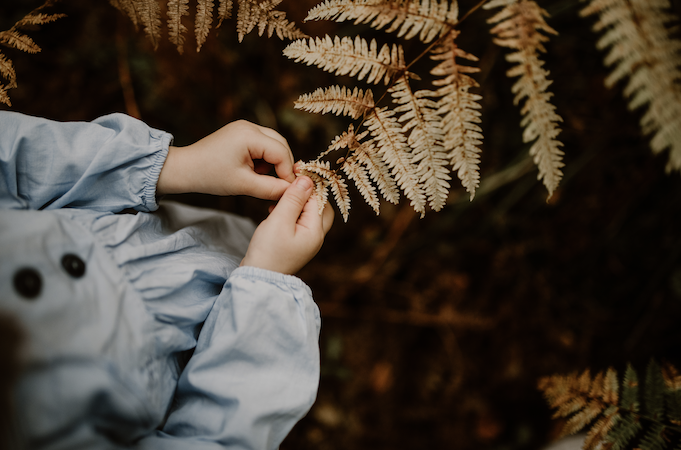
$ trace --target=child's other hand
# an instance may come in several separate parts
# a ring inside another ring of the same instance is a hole
[[[313,191],[313,182],[307,177],[303,176],[295,180],[288,188],[267,219],[262,222],[256,230],[241,264],[243,266],[252,266],[287,274],[294,274],[304,266],[315,256],[322,246],[324,237],[332,225],[334,215],[332,207],[327,204],[322,215],[319,214],[316,200],[311,195]]]
[[[246,195],[268,200],[278,200],[295,177],[293,170],[294,158],[285,138],[275,131],[243,120],[239,120],[231,123],[197,142],[185,147],[170,147],[168,155],[159,177],[156,190],[159,195],[175,193],[195,192],[219,195]],[[266,174],[273,165],[278,178]]]

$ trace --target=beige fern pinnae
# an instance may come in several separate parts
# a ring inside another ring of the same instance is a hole
[[[508,77],[519,77],[512,90],[515,95],[514,103],[518,104],[525,101],[521,110],[524,142],[533,142],[529,151],[539,169],[538,178],[542,180],[548,191],[550,198],[562,178],[563,157],[562,144],[557,138],[561,130],[557,124],[563,120],[555,111],[555,107],[550,101],[552,94],[547,90],[552,82],[548,78],[549,72],[543,68],[544,62],[540,60],[539,54],[546,51],[543,44],[548,40],[547,34],[558,34],[544,20],[549,15],[532,0],[492,0],[483,7],[487,9],[500,7],[504,8],[488,21],[495,25],[490,32],[498,36],[493,41],[501,46],[515,50],[505,58],[516,65],[507,72]]]
[[[355,87],[352,93],[348,88],[337,86],[332,86],[326,89],[320,88],[309,94],[303,94],[295,103],[295,107],[308,112],[315,113],[325,114],[329,112],[339,115],[344,115],[356,119],[365,115],[371,111],[375,107],[372,90],[367,89],[365,93],[362,90]]]
[[[259,36],[262,36],[266,30],[269,38],[276,33],[280,39],[297,39],[306,37],[306,34],[299,30],[294,23],[288,21],[285,17],[285,13],[274,10],[283,0],[266,0],[262,1],[254,0],[239,0],[239,8],[237,18],[237,31],[239,43],[241,42],[244,36],[249,33],[257,26]]]
[[[320,154],[315,163],[319,163],[335,151],[345,150],[345,155],[338,159],[335,176],[345,173],[355,184],[367,203],[378,213],[378,192],[389,202],[398,202],[400,188],[415,210],[423,216],[428,205],[434,211],[440,211],[448,201],[452,167],[472,198],[479,183],[479,159],[481,139],[479,97],[469,91],[478,84],[467,74],[478,72],[476,68],[460,64],[459,60],[477,61],[475,57],[459,49],[454,42],[459,33],[453,29],[458,22],[458,2],[444,0],[326,0],[309,11],[306,20],[330,19],[339,22],[349,20],[408,39],[417,38],[431,44],[417,59],[428,54],[438,63],[431,73],[436,77],[433,90],[415,89],[411,82],[419,77],[408,70],[414,62],[406,64],[402,46],[397,44],[378,46],[375,40],[368,42],[362,37],[334,37],[314,38],[292,42],[283,52],[288,57],[339,75],[345,75],[374,84],[384,83],[388,87],[382,96],[392,100],[392,105],[381,107],[375,105],[373,92],[371,102],[363,98],[361,90],[336,86],[301,95],[295,107],[311,112],[343,114],[360,121],[356,129],[367,129],[354,135],[353,126],[335,139],[326,151]]]
[[[189,15],[189,0],[168,0],[167,13],[168,18],[167,23],[169,34],[169,41],[174,44],[181,55],[183,52],[183,47],[185,40],[184,35],[188,29],[182,23],[182,17]]]
[[[457,59],[465,59],[469,61],[478,61],[476,57],[460,49],[456,44],[455,40],[459,33],[453,29],[449,35],[436,47],[431,51],[431,59],[442,62],[431,70],[431,74],[441,78],[433,79],[433,85],[439,88],[432,95],[442,97],[438,102],[438,114],[442,114],[443,145],[448,154],[453,171],[456,171],[461,183],[473,199],[480,181],[479,168],[482,139],[482,130],[478,124],[481,122],[478,102],[482,97],[469,91],[473,87],[478,87],[478,83],[467,74],[479,72],[480,68],[458,64]]]
[[[450,31],[452,25],[456,24],[458,15],[458,3],[454,1],[450,2],[446,0],[406,0],[396,1],[374,0],[327,0],[309,11],[305,20],[334,20],[338,22],[353,20],[355,24],[370,24],[372,28],[379,30],[384,29],[387,33],[396,32],[398,37],[410,39],[418,35],[421,41],[427,43],[438,37],[443,35]]]
[[[327,35],[323,38],[311,38],[307,41],[303,39],[292,42],[284,50],[284,55],[298,62],[303,62],[309,65],[315,65],[321,69],[339,75],[348,75],[362,80],[366,77],[366,83],[379,83],[383,80],[386,85],[395,74],[406,71],[403,48],[397,45],[390,46],[386,44],[379,49],[375,38],[369,43],[364,39],[358,36],[353,39],[349,37],[331,37]]]
[[[431,208],[435,211],[440,211],[446,202],[450,186],[448,182],[451,178],[447,167],[448,161],[443,145],[444,134],[442,128],[440,118],[437,113],[438,104],[430,98],[428,91],[413,91],[405,74],[389,90],[397,106],[394,111],[401,114],[398,118],[398,122],[403,122],[403,131],[409,131],[407,142],[411,148],[412,160],[416,165],[416,177],[422,183]]]
[[[669,149],[667,171],[681,171],[681,70],[680,41],[672,37],[666,25],[670,23],[678,23],[678,19],[670,11],[671,5],[668,0],[593,0],[582,10],[582,15],[598,14],[599,18],[593,30],[604,33],[596,44],[599,49],[610,49],[604,61],[607,66],[612,66],[612,71],[606,80],[606,86],[612,87],[621,80],[627,79],[624,95],[629,101],[629,109],[646,108],[641,120],[642,132],[653,135],[650,145],[654,154]]]

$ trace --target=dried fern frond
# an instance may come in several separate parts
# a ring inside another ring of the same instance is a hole
[[[526,143],[534,141],[530,149],[530,153],[539,169],[538,179],[542,180],[548,191],[550,198],[562,178],[562,143],[556,139],[561,131],[557,124],[563,120],[555,111],[555,107],[550,101],[552,94],[546,90],[552,82],[548,78],[549,72],[543,68],[544,62],[539,59],[539,52],[546,52],[543,43],[549,39],[544,33],[557,34],[544,20],[549,15],[532,0],[493,0],[483,6],[487,9],[503,7],[501,11],[487,21],[495,25],[490,32],[498,36],[493,40],[496,44],[516,50],[505,57],[509,62],[517,64],[506,73],[510,77],[520,77],[513,87],[515,105],[525,100],[521,113],[523,117],[521,124],[524,128],[523,139]]]
[[[410,39],[418,35],[421,41],[427,43],[451,30],[451,27],[457,23],[458,13],[458,2],[445,0],[327,0],[309,11],[305,20],[334,20],[338,22],[353,20],[355,24],[368,24],[378,30],[385,28],[388,33],[397,31],[397,36]]]
[[[378,215],[380,211],[380,204],[376,189],[371,181],[375,182],[384,198],[388,201],[395,204],[399,201],[399,191],[395,181],[390,174],[389,168],[380,156],[373,139],[362,141],[369,134],[368,130],[356,135],[352,123],[346,132],[335,138],[329,147],[329,151],[349,148],[349,156],[339,159],[340,169],[347,174],[349,179],[353,180],[358,190],[365,200]]]
[[[309,42],[303,39],[292,42],[284,50],[284,55],[298,62],[303,62],[309,65],[313,64],[325,71],[332,72],[338,75],[348,75],[362,80],[366,77],[366,82],[376,84],[383,80],[387,85],[395,74],[404,72],[406,68],[402,47],[395,44],[391,47],[385,43],[378,51],[378,45],[374,39],[369,43],[364,39],[358,36],[353,39],[349,37],[331,37],[327,35],[323,38],[310,38]]]
[[[642,132],[653,135],[650,145],[655,154],[670,149],[666,171],[681,171],[681,89],[679,85],[681,78],[681,54],[681,41],[673,38],[665,25],[678,22],[678,18],[671,13],[671,3],[667,0],[593,0],[580,12],[583,16],[598,14],[599,19],[593,29],[603,34],[596,44],[599,49],[610,49],[604,61],[607,66],[613,66],[612,71],[606,80],[606,86],[611,87],[621,80],[627,78],[624,96],[628,99],[630,110],[645,107],[645,112],[641,120]]]
[[[23,33],[20,29],[27,26],[35,26],[49,23],[66,16],[65,14],[46,14],[41,11],[53,5],[54,0],[47,0],[44,4],[29,13],[19,20],[8,30],[0,31],[0,43],[6,47],[33,54],[41,51],[41,49],[30,37]],[[6,83],[0,82],[0,102],[5,104],[11,107],[11,101],[7,90],[17,87],[17,76],[12,61],[0,50],[0,76],[8,82]]]
[[[233,4],[232,0],[219,0],[218,11],[218,22],[215,28],[219,28],[222,24],[224,20],[231,18],[232,8],[233,8]]]
[[[381,158],[387,165],[391,172],[392,177],[405,194],[414,210],[424,216],[426,203],[426,194],[417,173],[418,169],[411,153],[411,149],[402,131],[402,127],[395,116],[396,112],[388,107],[374,109],[373,113],[366,119],[365,124],[372,136]]]
[[[183,46],[185,41],[184,34],[188,30],[182,23],[182,17],[189,14],[188,0],[169,0],[167,6],[167,15],[168,17],[167,24],[169,32],[169,41],[174,44],[181,55],[183,52]]]
[[[161,38],[161,12],[158,0],[135,0],[136,11],[145,33],[152,44],[154,49],[157,49]]]
[[[478,101],[483,97],[469,92],[470,87],[479,87],[477,82],[466,74],[479,72],[479,68],[458,64],[457,57],[471,61],[478,61],[476,57],[463,51],[456,45],[455,40],[458,35],[458,31],[452,30],[449,35],[437,46],[431,52],[431,59],[441,62],[431,70],[431,74],[441,78],[433,79],[433,85],[439,88],[433,93],[433,97],[443,97],[438,100],[438,109],[437,113],[442,115],[443,146],[448,155],[452,168],[457,174],[463,186],[470,195],[471,202],[480,181],[479,167],[481,151],[479,147],[482,143],[482,129],[477,124],[481,122]]]
[[[443,143],[444,135],[440,116],[437,114],[438,104],[429,97],[430,91],[413,91],[405,74],[389,90],[395,103],[399,105],[393,111],[403,114],[397,118],[399,122],[407,122],[403,125],[402,132],[410,131],[407,141],[412,151],[412,162],[417,165],[416,170],[416,177],[423,186],[431,208],[435,211],[439,211],[446,203],[450,186],[447,180],[450,180],[447,155],[444,150]]]
[[[584,450],[594,450],[598,448],[621,450],[631,447],[636,441],[636,447],[642,450],[663,450],[667,448],[673,434],[681,435],[681,411],[669,407],[675,400],[676,391],[670,388],[666,375],[668,368],[664,372],[654,360],[648,364],[643,390],[639,389],[638,377],[634,369],[628,365],[621,383],[621,393],[616,371],[611,368],[592,377],[588,370],[581,374],[557,375],[542,378],[538,385],[550,406],[557,409],[554,417],[569,417],[560,436],[576,433],[593,423],[588,432],[583,446]]]
[[[313,161],[305,163],[299,163],[298,168],[299,174],[310,176],[316,184],[315,193],[317,199],[320,215],[326,204],[328,196],[327,188],[330,187],[337,205],[346,223],[349,216],[350,204],[350,199],[349,194],[345,180],[335,171],[331,169],[328,161]],[[322,192],[318,192],[321,186]]]
[[[269,38],[275,33],[281,39],[297,39],[307,37],[307,35],[298,29],[294,23],[288,21],[285,17],[285,13],[281,11],[275,11],[274,8],[280,4],[283,0],[267,0],[260,2],[257,0],[239,0],[239,9],[237,15],[237,32],[239,42],[257,26],[259,36],[262,36],[266,29]]]
[[[197,5],[197,9],[195,17],[195,33],[197,44],[197,52],[199,52],[203,44],[206,40],[212,25],[213,19],[214,0],[198,0]]]
[[[351,92],[349,88],[337,86],[332,86],[325,89],[321,88],[317,89],[313,93],[301,95],[294,105],[298,109],[313,113],[319,113],[324,114],[331,112],[337,115],[343,115],[356,119],[368,113],[373,109],[375,105],[372,91],[368,89],[364,92],[356,87]]]

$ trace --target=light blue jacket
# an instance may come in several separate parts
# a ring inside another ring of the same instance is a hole
[[[14,315],[26,331],[25,368],[15,396],[18,443],[27,449],[275,449],[313,403],[319,379],[319,312],[308,287],[298,278],[251,267],[238,267],[254,229],[251,221],[231,215],[170,203],[157,205],[155,188],[172,136],[125,115],[113,114],[89,123],[60,123],[10,112],[0,112],[0,311]]]

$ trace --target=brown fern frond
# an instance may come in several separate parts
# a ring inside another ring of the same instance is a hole
[[[432,95],[442,97],[438,102],[438,114],[443,114],[442,125],[444,134],[443,143],[445,151],[449,152],[448,156],[453,169],[457,174],[463,186],[470,194],[470,200],[472,201],[480,181],[479,167],[481,151],[479,147],[482,143],[482,129],[477,124],[481,122],[479,110],[482,106],[477,102],[483,97],[469,92],[470,88],[479,86],[477,82],[466,74],[479,72],[480,68],[457,64],[457,57],[471,61],[478,61],[476,57],[463,51],[456,45],[455,40],[459,32],[453,29],[448,36],[431,51],[431,59],[441,62],[431,70],[431,74],[440,77],[433,80],[433,85],[439,87]]]
[[[0,84],[0,103],[3,103],[9,106],[12,106],[10,98],[7,92],[7,91],[10,87],[6,85],[2,84]]]
[[[324,193],[316,192],[320,214],[322,213],[328,197],[328,193],[326,193],[326,188],[330,187],[340,212],[346,222],[349,216],[350,202],[350,198],[345,180],[339,175],[331,169],[328,161],[310,161],[312,162],[303,163],[298,166],[299,173],[306,175],[315,174],[324,179],[321,183],[324,187]],[[320,182],[315,177],[311,177],[317,186],[315,191],[319,190]]]
[[[447,155],[444,150],[442,142],[444,138],[440,116],[437,114],[438,104],[428,97],[429,91],[413,91],[410,86],[406,75],[403,75],[389,90],[395,103],[399,105],[393,110],[397,113],[403,113],[398,119],[399,122],[407,122],[403,125],[402,132],[410,131],[407,141],[411,148],[413,157],[412,161],[417,165],[416,174],[419,182],[423,184],[425,193],[433,210],[438,212],[446,203],[450,186],[448,182],[451,178],[449,175]]]
[[[549,72],[543,68],[544,62],[539,59],[539,52],[546,52],[543,43],[549,39],[544,33],[557,34],[544,20],[549,15],[532,0],[492,0],[483,7],[487,9],[499,7],[504,8],[487,22],[496,24],[490,31],[498,36],[493,41],[501,46],[516,50],[505,57],[509,62],[517,64],[506,73],[510,77],[520,77],[513,87],[516,105],[525,100],[521,113],[523,117],[520,125],[524,127],[523,138],[524,142],[534,142],[529,150],[539,169],[538,179],[542,180],[548,191],[550,198],[562,178],[562,143],[556,139],[560,132],[558,124],[563,119],[555,112],[555,108],[550,102],[552,95],[547,89],[551,83],[548,79]]]
[[[376,192],[376,189],[371,182],[369,174],[366,168],[358,161],[356,157],[352,156],[345,160],[341,167],[343,171],[355,184],[358,190],[369,206],[375,211],[377,215],[380,213],[380,202]]]
[[[16,28],[33,25],[41,25],[53,22],[61,18],[66,17],[66,14],[48,14],[37,12],[39,10],[49,5],[52,2],[48,2],[42,6],[38,9],[28,14],[17,22],[13,27]]]
[[[370,131],[355,134],[354,127],[351,123],[348,130],[334,140],[329,147],[330,150],[338,150],[349,147],[350,152],[349,156],[340,160],[341,168],[355,183],[360,193],[378,215],[380,211],[380,203],[371,179],[375,182],[385,199],[395,204],[399,201],[399,191],[395,181],[390,174],[389,168],[379,155],[372,138],[364,143],[362,141]]]
[[[219,28],[224,20],[231,18],[233,4],[232,0],[219,0],[218,11],[217,17],[218,21],[216,28]]]
[[[650,146],[655,155],[669,148],[667,171],[681,171],[681,88],[678,83],[681,79],[681,41],[672,37],[671,32],[666,26],[670,22],[678,23],[678,18],[670,12],[672,6],[668,0],[593,0],[581,12],[583,16],[598,14],[598,19],[593,31],[604,32],[597,44],[598,49],[610,48],[604,62],[608,66],[614,66],[606,81],[606,86],[611,87],[621,80],[627,79],[624,95],[628,100],[630,109],[647,108],[640,121],[644,134],[652,135]]]
[[[212,25],[213,18],[214,0],[198,0],[197,7],[197,11],[195,17],[195,33],[197,44],[197,52],[199,52],[203,44],[206,40]]]
[[[41,48],[28,36],[21,32],[13,28],[12,29],[0,32],[0,43],[12,48],[25,52],[33,54],[40,52]]]
[[[402,131],[402,127],[395,116],[395,111],[387,108],[375,108],[373,112],[366,120],[365,124],[371,134],[382,159],[387,164],[396,183],[404,192],[414,210],[424,216],[426,203],[426,196],[417,173],[417,168],[413,161],[410,147],[405,136]]]
[[[0,75],[5,79],[9,81],[7,88],[12,88],[16,87],[16,73],[12,61],[5,56],[1,51],[0,54]]]
[[[392,48],[386,44],[378,52],[378,45],[374,39],[369,43],[358,35],[354,40],[349,37],[340,38],[336,35],[333,39],[328,35],[323,38],[319,37],[294,41],[284,49],[284,55],[298,62],[305,62],[308,66],[313,64],[326,71],[341,75],[355,76],[360,80],[367,76],[367,83],[378,83],[382,80],[387,84],[395,74],[406,71],[403,50],[401,46],[393,44]]]
[[[139,16],[140,23],[143,25],[145,33],[156,50],[160,41],[161,33],[161,13],[159,4],[157,0],[135,0],[136,12]]]
[[[371,179],[375,182],[384,198],[389,202],[396,204],[399,202],[399,190],[395,181],[391,175],[390,170],[386,163],[381,157],[375,146],[374,141],[372,140],[362,144],[356,149],[354,154],[358,162],[364,165],[367,169]],[[362,135],[358,135],[359,140]]]
[[[675,367],[668,363],[663,364],[661,369],[663,378],[668,390],[674,392],[681,391],[681,372]]]
[[[174,44],[181,55],[183,52],[183,47],[185,40],[184,35],[188,29],[182,23],[182,17],[189,14],[189,10],[188,6],[189,0],[169,0],[167,6],[167,14],[168,18],[167,23],[169,34],[169,41]]]
[[[271,37],[275,32],[280,39],[298,39],[307,37],[307,35],[298,29],[294,23],[288,21],[285,17],[285,13],[281,11],[275,11],[274,8],[280,4],[282,0],[267,0],[260,2],[256,0],[239,0],[239,9],[237,15],[237,31],[239,43],[242,41],[244,36],[249,33],[257,26],[259,35],[262,36],[267,29],[268,37]]]
[[[336,85],[325,89],[320,88],[309,94],[302,94],[293,106],[298,109],[304,110],[308,112],[325,114],[331,112],[337,115],[349,116],[356,119],[370,112],[375,107],[372,91],[368,89],[364,92],[356,87],[351,93],[350,88],[342,87]]]
[[[595,450],[601,442],[603,442],[608,434],[618,422],[620,417],[617,406],[610,406],[605,411],[603,415],[591,428],[587,434],[583,444],[583,450]]]
[[[355,24],[368,24],[378,30],[388,27],[385,31],[389,33],[397,31],[397,36],[410,39],[418,35],[420,40],[426,43],[450,31],[451,27],[457,23],[458,13],[458,2],[445,0],[327,0],[309,11],[308,15],[305,20],[334,20],[338,22],[353,20]]]

